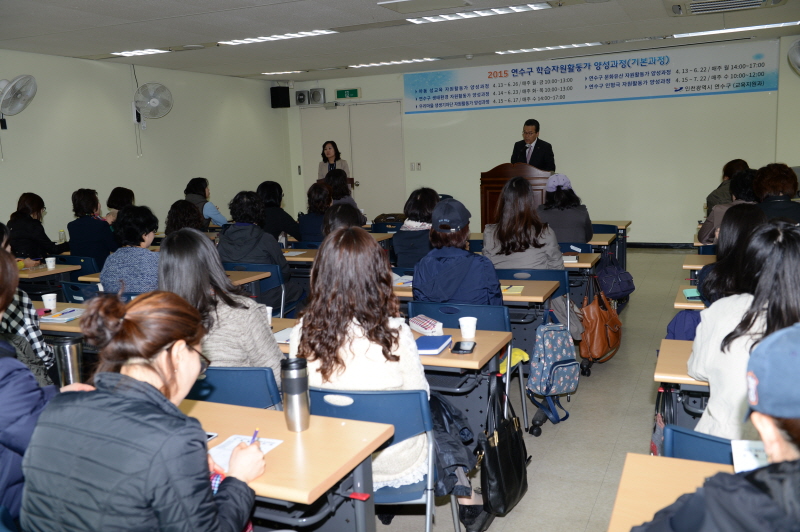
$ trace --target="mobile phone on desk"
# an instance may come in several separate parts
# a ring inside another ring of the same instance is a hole
[[[41,308],[42,309],[37,309],[37,315],[40,317],[45,315],[51,313],[51,309]]]
[[[469,354],[473,352],[476,344],[476,342],[472,341],[460,341],[455,343],[451,350],[452,353],[459,354]]]

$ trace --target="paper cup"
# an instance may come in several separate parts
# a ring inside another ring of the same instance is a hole
[[[55,310],[56,306],[57,294],[43,294],[42,299],[44,307],[51,310]]]
[[[269,306],[266,306],[267,313],[268,317],[268,323],[271,327],[272,323],[272,319],[273,307]]]
[[[56,265],[56,261],[55,257],[49,257],[45,259],[45,262],[48,270],[52,270],[55,269]]]
[[[459,318],[459,322],[462,338],[469,339],[475,337],[477,322],[477,317],[463,317]]]

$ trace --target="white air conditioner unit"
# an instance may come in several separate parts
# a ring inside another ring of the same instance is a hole
[[[309,99],[311,104],[322,104],[326,103],[325,94],[325,88],[314,88],[309,90]]]
[[[309,90],[297,90],[295,93],[295,101],[297,106],[305,106],[309,105]]]
[[[664,5],[667,12],[670,16],[691,16],[733,11],[767,8],[775,7],[786,4],[788,0],[663,0]]]

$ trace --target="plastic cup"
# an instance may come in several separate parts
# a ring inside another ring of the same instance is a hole
[[[57,294],[43,294],[42,299],[44,307],[51,310],[55,310],[56,306]]]
[[[55,269],[56,265],[56,261],[55,257],[49,257],[45,259],[46,266],[48,270],[52,270]]]
[[[476,333],[477,321],[477,317],[463,317],[459,318],[459,322],[461,333],[462,338],[469,339],[474,338]]]
[[[266,306],[266,308],[268,319],[268,323],[271,327],[272,323],[272,319],[273,307],[269,306]]]

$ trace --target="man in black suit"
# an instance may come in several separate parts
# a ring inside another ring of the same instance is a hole
[[[541,170],[555,172],[556,168],[555,163],[554,156],[551,144],[538,138],[539,134],[539,122],[534,119],[528,119],[524,124],[522,136],[523,140],[515,143],[511,158],[511,163],[524,163],[529,164]]]

